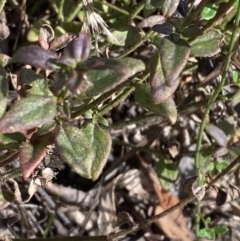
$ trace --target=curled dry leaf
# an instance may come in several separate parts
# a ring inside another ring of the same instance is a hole
[[[75,36],[76,35],[69,33],[65,33],[67,34],[64,34],[58,37],[56,37],[52,40],[50,44],[49,49],[53,51],[56,51],[63,48],[72,41]]]
[[[146,18],[139,23],[138,23],[137,27],[139,28],[143,28],[152,27],[157,24],[161,24],[165,22],[166,21],[164,16],[158,15],[153,15],[151,16],[150,16]]]
[[[2,117],[5,112],[7,107],[8,95],[9,88],[8,85],[8,81],[6,77],[6,73],[3,67],[0,66],[0,118]]]
[[[28,197],[23,201],[21,192],[20,191],[18,184],[14,179],[9,179],[9,181],[13,183],[14,187],[14,192],[16,200],[21,203],[25,203],[29,202],[29,201],[35,193],[37,190],[37,186],[38,188],[37,184],[35,184],[34,180],[31,180],[28,190]]]
[[[205,195],[207,184],[205,184],[202,186],[198,186],[198,179],[197,177],[196,181],[193,182],[192,187],[192,192],[194,195],[198,200],[202,200]]]
[[[45,50],[49,49],[49,46],[51,42],[54,39],[55,35],[54,31],[50,25],[46,24],[45,24],[43,25],[42,25],[39,31],[39,38],[38,36],[39,43],[43,49],[44,48]]]
[[[20,215],[16,215],[14,216],[1,219],[0,220],[0,232],[6,231],[5,230],[13,225],[20,220]]]
[[[6,39],[9,35],[10,33],[9,26],[8,28],[6,14],[4,10],[2,10],[0,14],[0,40],[2,41]]]
[[[216,203],[219,206],[225,205],[223,204],[231,202],[240,196],[240,189],[234,185],[233,184],[229,184],[227,191],[226,191],[221,188],[217,188],[219,187],[214,186],[215,189],[217,189],[217,192]]]

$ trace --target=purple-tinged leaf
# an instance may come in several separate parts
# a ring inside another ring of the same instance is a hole
[[[51,121],[57,115],[56,108],[56,98],[49,96],[36,96],[32,95],[20,100],[15,103],[11,109],[7,112],[5,114],[0,121],[0,133],[12,133],[26,131],[43,125]]]
[[[28,45],[30,46],[23,47],[17,50],[13,56],[11,63],[20,63],[29,65],[40,68],[45,70],[50,68],[48,64],[48,61],[52,59],[56,59],[58,58],[56,54],[48,50],[46,50],[39,46],[35,45]]]
[[[160,51],[160,59],[162,67],[162,69],[165,81],[167,86],[171,87],[171,86],[175,85],[175,81],[185,66],[187,62],[190,52],[190,47],[186,41],[182,39],[174,39],[173,40],[174,36],[170,37],[166,37],[162,39]]]
[[[56,138],[56,146],[61,158],[72,167],[75,172],[84,177],[89,179],[96,180],[100,175],[109,155],[111,148],[111,138],[109,133],[104,129],[96,124],[88,123],[80,129],[76,127],[68,125],[60,126]]]
[[[124,26],[119,29],[113,31],[112,33],[114,37],[115,38],[109,37],[107,38],[109,42],[115,45],[120,46],[130,47],[133,46],[138,43],[141,39],[142,38],[140,33],[138,29],[135,27],[128,25],[130,26]]]
[[[222,147],[218,148],[215,152],[214,150],[213,156],[214,158],[218,158],[223,156],[227,154],[228,152],[228,148],[226,147]]]
[[[227,137],[225,133],[218,127],[212,124],[207,124],[205,127],[206,132],[214,139],[219,146],[226,147],[227,145]]]
[[[163,102],[159,104],[155,104],[152,99],[151,96],[150,89],[150,85],[148,84],[140,84],[136,89],[135,96],[135,100],[141,104],[141,105],[154,113],[154,114],[165,117],[166,118],[170,121],[171,124],[175,124],[175,123],[177,119],[177,109],[175,104],[172,98],[170,97]]]
[[[32,144],[33,143],[23,142],[19,151],[19,160],[22,172],[22,175],[25,180],[32,174],[35,169],[43,159],[45,157],[47,149],[45,144],[41,142]]]
[[[159,104],[163,102],[171,96],[172,96],[175,91],[177,88],[180,82],[180,78],[177,78],[174,83],[174,85],[170,87],[166,85],[166,84],[163,72],[159,55],[159,51],[157,51],[152,57],[150,63],[150,78],[151,94],[153,101],[155,104]]]
[[[88,59],[90,53],[91,45],[91,40],[89,36],[89,35],[84,32],[80,32],[77,37],[74,38],[66,47],[63,52],[63,54],[60,60],[60,62],[62,58],[72,58],[78,61],[84,61]]]
[[[151,16],[150,16],[146,18],[139,23],[138,23],[137,27],[140,28],[145,28],[152,27],[157,24],[161,24],[165,23],[166,19],[163,16],[159,15],[153,15]]]

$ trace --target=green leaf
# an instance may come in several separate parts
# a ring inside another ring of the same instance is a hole
[[[152,57],[150,61],[150,79],[151,93],[152,99],[155,104],[159,104],[165,101],[166,100],[174,93],[178,86],[181,78],[177,78],[174,83],[174,85],[170,87],[166,84],[164,76],[160,59],[159,55],[159,51],[158,50]]]
[[[204,229],[199,230],[198,235],[199,237],[211,239],[215,239],[215,234],[213,229],[208,229],[204,228]]]
[[[141,41],[141,36],[138,29],[135,27],[128,25],[130,26],[122,27],[119,29],[113,31],[112,33],[115,38],[109,37],[107,39],[109,42],[115,45],[120,46],[130,47],[135,45]]]
[[[111,147],[111,138],[109,133],[104,129],[98,125],[92,123],[88,123],[80,129],[76,127],[68,125],[64,125],[59,127],[58,133],[56,137],[56,146],[61,157],[64,161],[70,165],[75,172],[84,177],[89,179],[96,180],[100,175],[109,155]]]
[[[21,142],[25,140],[25,137],[19,133],[13,133],[9,134],[0,134],[0,149],[5,148],[4,149],[10,148],[17,149],[19,146]],[[2,148],[1,147],[2,145]]]
[[[187,62],[189,54],[190,54],[190,47],[186,41],[182,39],[174,39],[173,40],[174,36],[170,37],[163,38],[163,39],[161,43],[160,54],[160,58],[163,72],[165,81],[166,83],[169,87],[174,85],[176,79],[179,75],[185,66]]]
[[[86,92],[88,95],[93,96],[104,93],[112,89],[125,81],[130,77],[134,75],[138,72],[145,70],[145,66],[143,62],[139,60],[131,58],[125,58],[120,60],[110,59],[97,58],[93,58],[86,62],[86,66],[89,66],[89,68],[93,69],[87,72],[87,78],[90,83],[92,87],[89,88]]]
[[[233,69],[232,73],[233,80],[237,85],[239,76],[238,74],[238,71],[234,70]]]
[[[218,172],[221,172],[229,166],[229,162],[225,161],[220,161],[222,162],[217,162],[216,164],[216,168]]]
[[[161,2],[161,6],[162,12],[164,17],[167,18],[173,15],[176,11],[178,7],[180,0],[161,0],[163,1],[159,1]]]
[[[218,9],[216,4],[208,4],[208,5],[204,7],[203,11],[201,13],[202,18],[206,20],[210,20],[211,19],[216,15],[217,11],[217,9]]]
[[[0,66],[0,118],[2,117],[6,110],[8,97],[8,89],[9,91],[8,82],[6,77],[6,73],[3,67]]]
[[[206,225],[210,224],[211,220],[211,219],[212,218],[208,217],[204,220],[205,225],[208,226]]]
[[[25,94],[32,95],[38,95],[53,96],[52,92],[49,90],[48,85],[48,81],[41,76],[42,75],[37,74],[32,70],[30,69],[22,68],[19,75],[19,82],[18,84],[22,87],[20,91],[22,91],[22,95],[27,95]]]
[[[211,29],[203,34],[203,35],[198,37],[194,40],[191,43],[191,55],[197,57],[211,57],[219,53],[221,50],[219,47],[220,42],[223,40],[223,35],[220,31]]]
[[[2,188],[1,189],[1,193],[4,199],[8,202],[13,202],[15,200],[15,196],[14,193],[13,193],[6,189]]]
[[[3,117],[0,121],[0,133],[9,133],[20,132],[29,130],[33,128],[39,127],[51,121],[56,115],[56,98],[48,96],[36,96],[32,95],[20,100],[16,102],[13,106]]]
[[[150,85],[148,84],[140,84],[136,89],[135,96],[135,100],[141,104],[141,105],[154,113],[154,114],[165,117],[172,123],[170,124],[175,124],[175,123],[177,119],[177,109],[175,103],[171,97],[170,97],[166,100],[163,102],[159,104],[155,104],[151,98],[151,94]]]
[[[217,226],[213,227],[215,234],[223,234],[227,232],[228,230],[228,228],[224,226]]]
[[[143,11],[144,17],[147,17],[148,16],[160,7],[161,3],[161,1],[157,0],[147,0],[146,3],[145,7]]]
[[[178,171],[176,166],[174,162],[171,160],[167,159],[163,159],[158,162],[156,166],[156,171],[162,185],[165,190],[168,190],[171,186],[173,182],[174,181],[175,181],[178,175]]]

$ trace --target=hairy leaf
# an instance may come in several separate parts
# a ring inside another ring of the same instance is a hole
[[[80,175],[84,177],[89,179],[96,180],[100,175],[109,155],[111,146],[111,137],[107,131],[96,124],[88,123],[81,129],[73,126],[67,125],[60,126],[58,133],[56,137],[56,145],[59,153],[62,159],[71,166],[74,171]]]
[[[179,75],[185,66],[187,62],[190,52],[190,47],[186,41],[182,39],[174,40],[173,38],[169,37],[164,37],[161,43],[160,54],[160,59],[163,73],[166,84],[170,87],[174,85],[176,79]]]
[[[191,55],[197,57],[211,57],[219,53],[221,50],[219,47],[220,42],[223,40],[223,35],[219,32],[221,31],[211,29],[191,42]]]
[[[53,95],[48,86],[48,81],[41,76],[42,75],[37,74],[32,70],[30,69],[22,68],[19,74],[18,82],[18,86],[21,86],[21,88],[18,88],[21,95],[21,96],[32,95],[40,95],[51,96]]]
[[[41,126],[51,121],[56,115],[56,100],[54,97],[46,96],[36,96],[32,95],[21,100],[15,103],[11,109],[4,115],[0,121],[0,133],[11,133],[24,131]]]
[[[151,94],[153,101],[155,104],[159,104],[163,102],[167,99],[174,93],[177,88],[179,84],[180,80],[179,78],[176,79],[173,86],[170,87],[166,85],[164,76],[163,72],[159,55],[159,51],[152,56],[150,63],[150,78]]]
[[[138,43],[141,39],[141,36],[138,29],[135,27],[128,25],[130,26],[122,27],[118,30],[114,30],[112,33],[114,37],[115,38],[112,38],[108,37],[108,41],[113,44],[118,46],[122,46],[129,47],[133,46]]]
[[[150,84],[140,84],[136,89],[135,96],[135,100],[141,104],[141,105],[154,113],[154,114],[165,117],[172,123],[170,124],[175,124],[175,123],[177,119],[177,109],[175,103],[171,97],[170,97],[163,102],[159,104],[155,104],[152,99],[151,96]]]
[[[92,96],[102,93],[104,93],[122,83],[128,79],[128,78],[145,69],[145,66],[143,62],[139,60],[131,58],[126,58],[119,60],[111,59],[93,58],[88,60],[86,65],[93,70],[87,71],[87,80],[93,85],[87,90],[87,94]]]
[[[43,69],[48,69],[51,67],[48,65],[48,61],[49,61],[52,59],[57,59],[57,55],[54,53],[48,50],[46,50],[36,45],[28,45],[30,46],[23,47],[17,50],[13,56],[11,62],[14,63],[18,62],[19,63],[26,64]]]

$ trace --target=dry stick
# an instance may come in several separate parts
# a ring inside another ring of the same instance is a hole
[[[196,199],[196,198],[193,194],[188,197],[184,199],[175,205],[159,214],[156,215],[139,223],[128,229],[122,230],[116,233],[110,234],[108,237],[111,239],[118,238],[122,236],[124,236],[128,234],[136,231],[144,227],[149,225],[157,220],[166,216],[170,213],[184,206],[188,203]],[[240,162],[240,156],[238,156],[231,164],[218,175],[209,183],[207,188],[208,190],[210,186],[214,184],[221,178],[224,176],[234,167]]]

